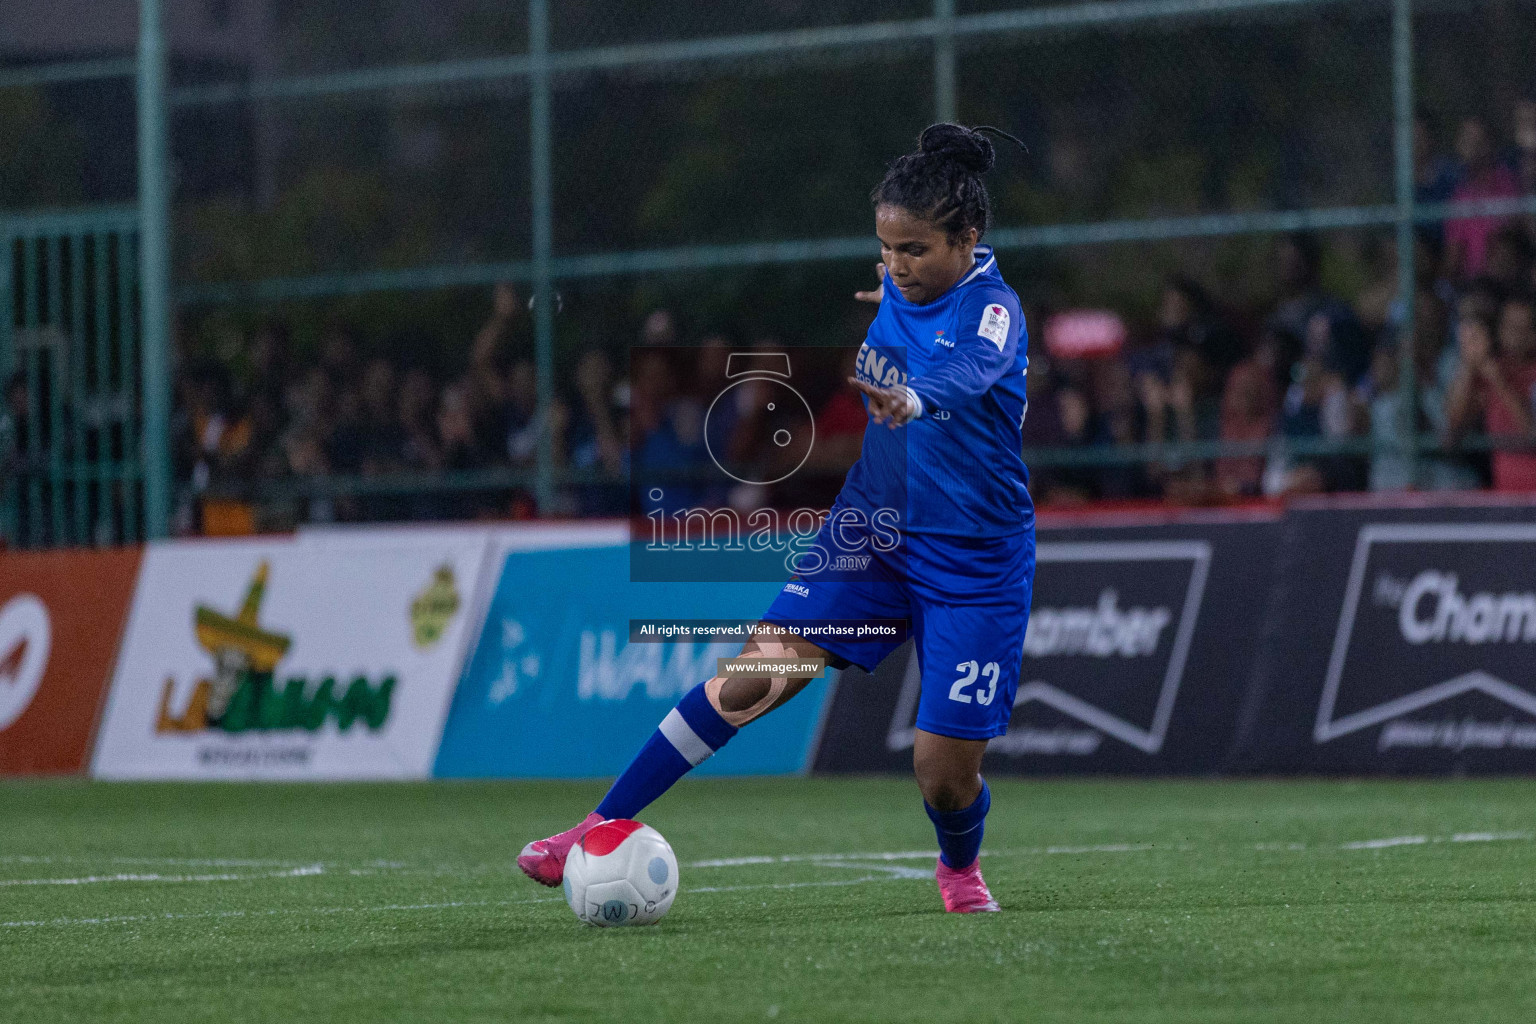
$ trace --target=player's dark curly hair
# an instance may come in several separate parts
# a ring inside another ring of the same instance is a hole
[[[1021,145],[1016,138],[986,125],[974,129],[951,123],[938,123],[926,128],[920,136],[918,150],[902,156],[893,162],[870,196],[875,205],[896,205],[939,226],[953,240],[971,226],[977,229],[979,239],[991,224],[991,205],[982,177],[995,164],[996,154],[992,142],[985,133],[993,133]]]

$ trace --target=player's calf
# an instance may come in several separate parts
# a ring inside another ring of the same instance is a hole
[[[719,750],[744,726],[777,707],[805,685],[808,680],[779,677],[716,677],[703,682],[687,693],[615,783],[596,810],[605,818],[633,818],[683,776]],[[741,658],[806,657],[790,646],[762,637],[753,637]],[[800,645],[824,655],[815,646],[801,641]]]
[[[809,680],[775,676],[717,676],[703,683],[705,696],[724,720],[738,729],[774,709],[805,686]],[[746,646],[740,659],[797,659],[801,657],[794,642],[787,644],[771,637],[757,636]]]
[[[978,773],[987,742],[948,736],[918,729],[914,750],[914,771],[924,799],[925,810],[933,823],[940,850],[936,876],[947,912],[995,911],[999,909],[982,879],[978,860],[991,801],[990,789]]]
[[[1000,910],[981,876],[979,856],[985,829],[985,819],[991,804],[990,788],[981,780],[980,791],[968,804],[960,805],[959,789],[950,789],[947,803],[952,809],[937,809],[932,802],[937,793],[925,796],[925,809],[934,825],[941,854],[936,867],[936,878],[946,910],[952,913],[990,912]]]

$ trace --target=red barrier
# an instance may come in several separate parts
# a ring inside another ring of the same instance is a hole
[[[0,774],[79,772],[85,767],[105,689],[111,673],[136,580],[141,553],[137,548],[101,551],[6,552],[0,555]]]

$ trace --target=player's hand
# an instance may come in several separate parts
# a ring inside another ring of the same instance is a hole
[[[876,264],[877,279],[879,283],[876,289],[865,291],[855,291],[854,298],[859,301],[878,304],[883,301],[886,270],[884,263]]]
[[[904,387],[878,387],[850,376],[848,382],[869,398],[868,413],[876,424],[885,424],[891,429],[908,424],[914,417],[918,410]]]

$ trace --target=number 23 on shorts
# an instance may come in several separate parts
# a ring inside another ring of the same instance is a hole
[[[995,699],[1000,672],[998,662],[988,662],[984,666],[973,660],[958,663],[956,668],[961,674],[952,685],[949,692],[949,700],[970,704],[974,700],[978,705],[989,706]],[[984,679],[984,683],[977,684],[971,693],[965,691],[977,681],[979,676]]]

